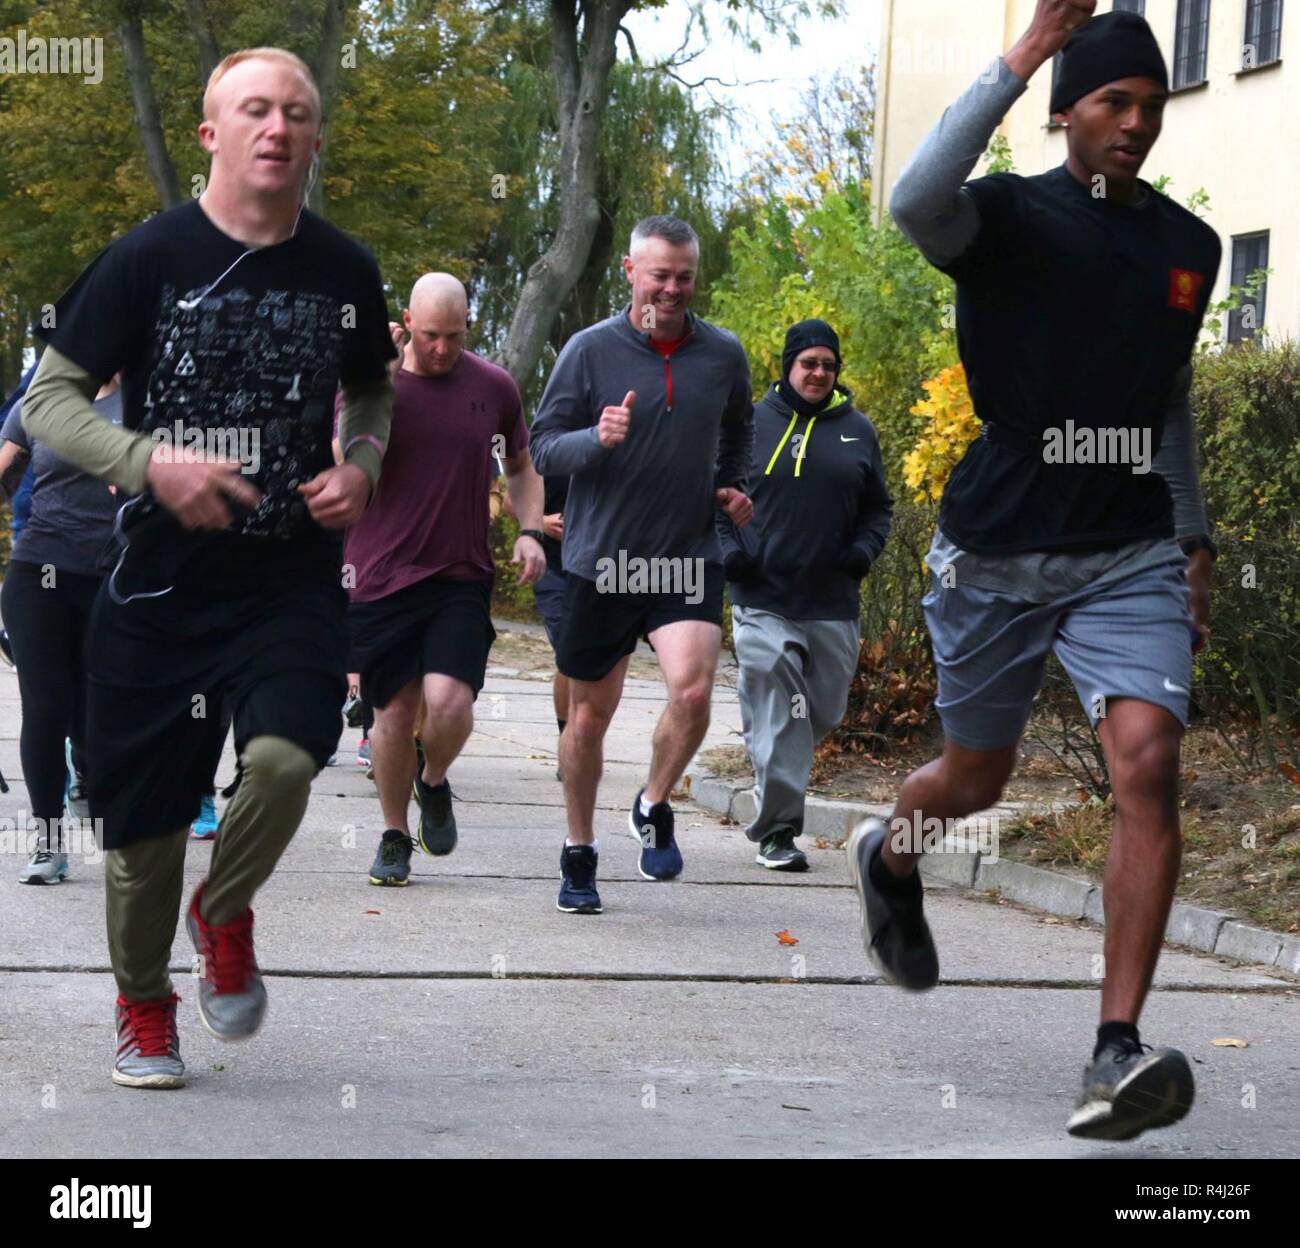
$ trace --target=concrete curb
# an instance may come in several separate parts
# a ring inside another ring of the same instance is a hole
[[[923,876],[975,891],[997,890],[1006,899],[1069,920],[1085,919],[1104,927],[1103,886],[1087,879],[962,849],[945,836],[945,852],[928,854],[922,861]],[[1173,905],[1165,933],[1168,942],[1250,965],[1271,967],[1300,976],[1300,936],[1267,931],[1236,921],[1231,914],[1177,902]],[[727,816],[743,824],[753,819],[757,805],[752,788],[699,770],[691,770],[684,781],[693,803],[712,813]],[[886,817],[892,807],[886,805],[808,798],[805,810],[804,836],[844,840],[858,821],[869,816]],[[1022,811],[1024,803],[1007,803],[983,814],[1005,818]]]

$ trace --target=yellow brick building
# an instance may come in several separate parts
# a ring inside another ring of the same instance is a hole
[[[1184,205],[1198,189],[1209,195],[1205,220],[1219,233],[1225,250],[1214,299],[1257,266],[1272,270],[1254,313],[1270,337],[1300,337],[1300,8],[1277,0],[1099,0],[1098,14],[1116,8],[1142,13],[1154,31],[1170,69],[1172,96],[1166,108],[1163,131],[1142,172],[1146,181],[1168,176],[1167,193]],[[1007,51],[1030,24],[1036,0],[883,0],[874,176],[877,216],[886,210],[889,192],[912,153],[945,109],[997,54]],[[1065,130],[1051,123],[1048,111],[1053,67],[1044,64],[1001,125],[1018,173],[1032,175],[1062,163],[1066,156]],[[1224,324],[1233,339],[1250,334],[1249,314]]]

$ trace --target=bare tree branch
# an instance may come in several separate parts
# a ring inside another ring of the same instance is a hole
[[[640,60],[637,48],[635,42],[631,33],[626,26],[620,24],[618,30],[625,38],[628,46],[630,58],[633,63],[639,64]]]

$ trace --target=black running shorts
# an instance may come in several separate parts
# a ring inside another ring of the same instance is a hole
[[[558,671],[569,677],[586,681],[599,681],[636,648],[636,643],[665,625],[687,620],[704,621],[722,627],[724,575],[721,563],[705,562],[701,592],[691,596],[680,592],[648,593],[602,592],[597,583],[567,572],[566,578],[564,613],[555,648]],[[697,603],[687,600],[693,596],[701,598]]]
[[[360,672],[362,698],[372,706],[382,708],[403,688],[430,672],[448,675],[468,685],[476,698],[483,686],[489,651],[496,637],[490,614],[492,580],[455,580],[434,576],[417,582],[375,601],[351,604],[348,613],[353,671]]]
[[[277,540],[186,535],[178,544],[190,553],[168,568],[166,595],[115,602],[106,579],[93,605],[88,632],[87,786],[92,818],[102,819],[103,847],[109,849],[185,829],[199,813],[201,798],[210,791],[213,759],[223,737],[222,698],[230,699],[236,750],[258,735],[283,736],[307,751],[321,768],[336,749],[341,729],[340,707],[346,694],[346,594],[342,588],[337,548],[322,540],[305,550]],[[132,570],[128,562],[116,582],[120,597],[143,587],[149,568]]]

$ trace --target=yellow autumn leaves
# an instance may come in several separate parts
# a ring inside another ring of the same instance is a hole
[[[916,444],[903,460],[904,483],[916,491],[913,502],[940,498],[949,475],[979,432],[980,423],[976,417],[967,385],[964,367],[958,364],[947,368],[921,384],[927,395],[910,409],[912,414],[926,418],[926,423]]]

